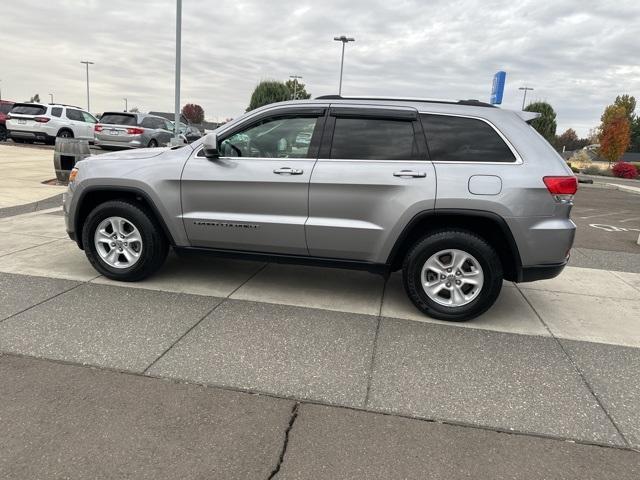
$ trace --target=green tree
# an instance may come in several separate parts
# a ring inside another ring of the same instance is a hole
[[[297,79],[288,79],[285,83],[290,92],[290,99],[307,99],[311,98],[311,94],[306,92],[305,84],[297,81]]]
[[[556,130],[557,126],[556,119],[556,114],[550,103],[540,101],[531,103],[525,108],[525,111],[541,113],[540,117],[530,122],[534,129],[537,131],[548,141],[553,144],[555,141]]]
[[[287,87],[283,82],[272,80],[266,80],[260,82],[256,87],[252,93],[249,105],[246,111],[250,111],[265,105],[277,102],[289,100],[291,99],[291,93]]]
[[[635,152],[640,152],[640,116],[636,116],[630,126],[630,135],[631,137],[629,149],[628,151]]]
[[[624,108],[625,112],[630,123],[634,122],[635,116],[634,112],[636,107],[636,98],[627,94],[617,96],[614,102],[614,105]]]

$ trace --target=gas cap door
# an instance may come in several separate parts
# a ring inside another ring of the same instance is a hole
[[[502,181],[499,176],[489,175],[474,175],[469,178],[468,185],[468,189],[471,194],[478,195],[496,195],[500,194],[502,187]]]

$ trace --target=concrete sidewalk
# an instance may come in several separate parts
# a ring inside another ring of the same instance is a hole
[[[0,416],[4,428],[0,440],[0,478],[83,478],[190,479],[213,478],[236,479],[367,479],[517,479],[548,478],[574,480],[615,478],[620,480],[635,479],[640,475],[640,454],[629,450],[598,447],[523,435],[515,435],[326,406],[186,384],[180,384],[125,374],[0,354]]]
[[[0,193],[0,208],[10,207],[37,202],[51,197],[65,191],[67,187],[59,186],[45,185],[41,183],[56,177],[53,165],[53,151],[49,149],[27,148],[0,143],[0,167],[3,177],[3,184]]]

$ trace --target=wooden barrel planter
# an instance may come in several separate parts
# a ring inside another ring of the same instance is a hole
[[[57,137],[55,142],[54,159],[54,168],[56,173],[56,177],[59,182],[68,182],[69,174],[77,162],[91,155],[88,141],[72,138],[65,138]]]

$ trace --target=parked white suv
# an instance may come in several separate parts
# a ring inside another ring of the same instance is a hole
[[[98,121],[94,116],[78,107],[68,105],[56,104],[16,103],[8,114],[6,124],[7,136],[18,143],[39,141],[51,144],[55,143],[55,137],[88,139],[92,144],[94,140],[94,126]]]

